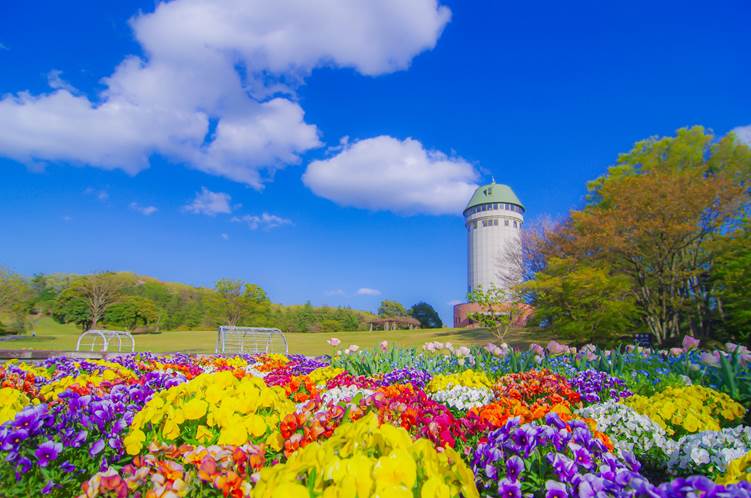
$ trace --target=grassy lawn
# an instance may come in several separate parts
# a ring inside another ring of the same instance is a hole
[[[325,333],[286,333],[290,353],[300,353],[310,355],[332,353],[332,348],[325,342],[332,337],[338,337],[342,342],[341,348],[351,344],[356,344],[362,348],[370,348],[376,346],[385,339],[391,343],[406,346],[419,346],[430,341],[451,342],[456,345],[486,344],[493,338],[488,331],[475,329],[448,329],[444,328],[407,331],[366,331]],[[202,353],[213,353],[216,339],[216,331],[167,331],[160,334],[135,336],[136,351],[169,352]],[[0,342],[0,349],[74,350],[79,331],[75,326],[58,324],[46,316],[36,324],[37,337],[26,336],[20,339]],[[550,340],[550,336],[544,333],[520,329],[512,332],[507,338],[508,343],[523,347],[533,342],[544,343]]]

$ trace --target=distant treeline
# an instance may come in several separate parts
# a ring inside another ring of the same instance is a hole
[[[211,288],[195,287],[179,283],[164,282],[154,278],[126,272],[106,272],[89,275],[63,274],[37,274],[29,278],[0,268],[0,331],[22,333],[30,327],[30,318],[49,316],[59,323],[74,323],[83,330],[94,328],[108,328],[125,329],[139,333],[157,333],[163,330],[198,330],[213,329],[220,325],[261,326],[273,326],[288,332],[347,331],[366,330],[376,314],[347,307],[313,306],[309,303],[289,306],[272,303],[264,290],[260,286],[239,280],[221,279]],[[379,315],[410,314],[420,320],[424,327],[441,326],[440,319],[431,306],[420,302],[408,311],[398,303],[384,300],[379,311]]]

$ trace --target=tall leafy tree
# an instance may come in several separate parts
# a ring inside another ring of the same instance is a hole
[[[710,243],[720,235],[736,229],[748,205],[748,179],[751,172],[751,151],[731,135],[718,141],[701,127],[679,130],[677,136],[638,142],[629,153],[620,156],[617,164],[610,168],[607,174],[591,183],[588,204],[583,210],[572,212],[570,221],[550,240],[546,255],[578,259],[590,265],[601,265],[610,272],[628,277],[632,283],[632,292],[642,320],[660,344],[685,332],[704,337],[709,334],[714,296],[709,276],[714,258]]]
[[[381,317],[388,317],[407,316],[407,311],[404,306],[400,303],[396,301],[392,300],[383,300],[380,305],[378,311],[378,315]]]
[[[92,275],[83,276],[73,281],[69,287],[69,291],[84,301],[87,305],[91,328],[96,328],[98,324],[103,318],[106,308],[117,301],[121,296],[122,292],[125,287],[126,283],[120,275],[112,272],[105,272]]]
[[[425,302],[419,302],[411,307],[409,311],[409,315],[418,320],[420,323],[421,328],[442,328],[443,323],[439,315],[431,305]]]
[[[17,332],[22,332],[26,330],[26,315],[30,309],[34,294],[32,288],[26,280],[22,276],[4,269],[0,268],[0,311],[4,312],[11,316],[13,321],[12,328]]]

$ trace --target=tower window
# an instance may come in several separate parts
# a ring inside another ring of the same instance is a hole
[[[509,220],[504,220],[504,222],[505,226],[509,226]]]
[[[517,228],[517,221],[514,221],[513,224],[514,228]]]

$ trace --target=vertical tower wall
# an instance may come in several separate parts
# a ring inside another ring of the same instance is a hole
[[[488,203],[469,209],[465,212],[465,224],[468,236],[468,293],[480,287],[487,290],[491,287],[506,288],[506,283],[501,276],[505,274],[510,275],[514,270],[512,266],[514,261],[509,261],[508,254],[521,251],[521,240],[520,233],[523,220],[522,208],[513,204],[505,203]]]

